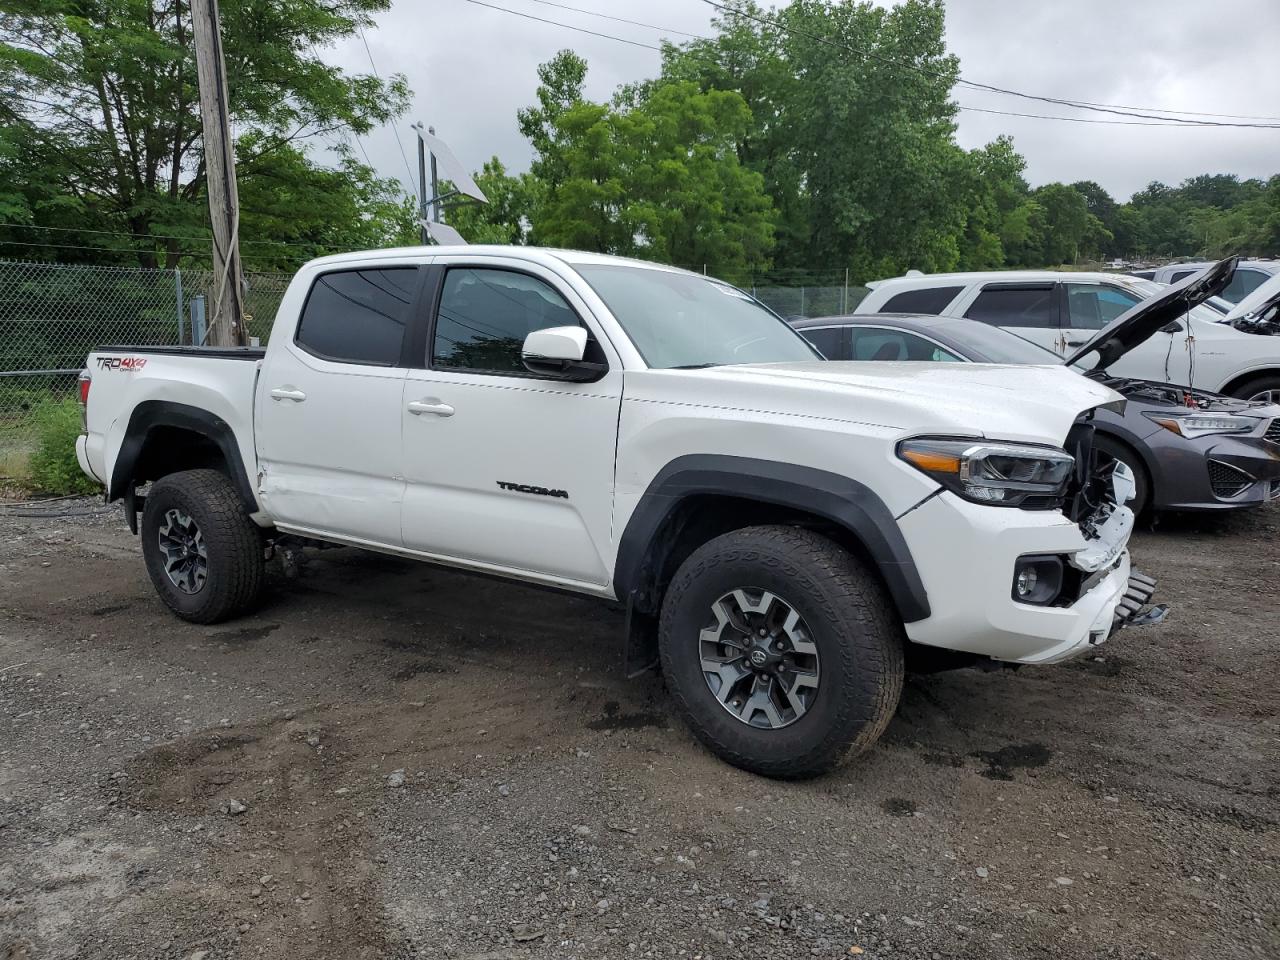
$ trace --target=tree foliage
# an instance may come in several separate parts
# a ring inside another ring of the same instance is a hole
[[[179,238],[208,236],[198,94],[189,5],[182,0],[0,0],[0,213],[7,222],[54,228],[48,231],[5,231],[0,239],[104,247],[99,230],[116,235],[111,246],[131,253],[142,266],[171,265],[203,245],[178,239],[148,240],[151,235]],[[255,228],[271,226],[270,240],[341,246],[400,231],[404,223],[398,188],[353,160],[337,138],[349,130],[360,134],[402,112],[409,95],[404,79],[347,74],[324,63],[316,50],[351,35],[389,0],[223,0],[221,14],[243,213],[244,260],[249,263],[275,259],[251,244]],[[317,165],[306,150],[308,141],[333,137],[341,159],[340,176]]]

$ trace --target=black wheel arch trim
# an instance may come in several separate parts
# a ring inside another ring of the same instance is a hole
[[[123,497],[132,498],[137,465],[152,430],[159,427],[172,427],[186,430],[205,437],[220,450],[228,466],[232,482],[250,512],[259,510],[232,427],[224,420],[204,409],[171,401],[151,400],[139,403],[133,410],[113,468],[106,495],[107,503]]]
[[[632,513],[620,541],[614,576],[615,596],[628,601],[643,583],[649,549],[662,525],[684,498],[700,495],[721,495],[753,500],[810,513],[846,529],[861,542],[875,564],[904,623],[927,619],[931,613],[927,593],[907,544],[891,511],[869,487],[851,478],[810,467],[729,455],[694,454],[676,458],[655,476]]]

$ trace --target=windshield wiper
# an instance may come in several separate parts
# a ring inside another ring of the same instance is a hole
[[[717,362],[707,362],[694,364],[680,365],[667,368],[677,370],[694,370],[720,366],[724,364]]]

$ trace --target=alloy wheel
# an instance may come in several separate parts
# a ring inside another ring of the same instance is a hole
[[[820,677],[819,652],[802,617],[789,602],[767,590],[747,587],[728,592],[711,604],[709,621],[699,634],[701,664],[706,684],[723,708],[738,720],[755,728],[776,729],[788,726],[804,715],[816,700]]]
[[[191,517],[174,508],[167,511],[158,533],[158,543],[164,558],[164,571],[170,582],[180,591],[187,594],[197,594],[205,585],[208,575],[208,561],[206,548],[200,528]]]

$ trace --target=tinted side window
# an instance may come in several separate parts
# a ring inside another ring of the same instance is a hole
[[[961,358],[926,339],[904,331],[881,328],[852,328],[853,340],[852,359],[876,361],[915,361],[948,362],[960,361]]]
[[[1221,296],[1233,303],[1238,303],[1269,278],[1267,274],[1260,271],[1244,268],[1237,268],[1231,280]]]
[[[325,359],[342,362],[394,366],[399,364],[406,323],[416,287],[418,272],[416,267],[342,271],[324,274],[316,279],[305,304],[294,341],[309,352]]]
[[[846,359],[843,348],[843,338],[844,330],[840,327],[824,327],[800,330],[801,334],[828,360],[841,360]]]
[[[1067,283],[1066,287],[1069,318],[1068,327],[1074,329],[1100,329],[1141,301],[1139,297],[1112,287],[1093,284],[1079,284]]]
[[[436,324],[432,358],[434,367],[500,373],[527,374],[520,355],[524,340],[531,331],[552,327],[580,325],[578,317],[559,294],[545,282],[527,275],[500,269],[452,268],[446,274]]]
[[[1194,270],[1182,270],[1170,272],[1168,283],[1173,284],[1199,271],[1192,269]]]
[[[963,288],[959,286],[947,286],[904,291],[890,298],[879,311],[889,313],[906,313],[939,315]]]
[[[981,292],[965,313],[966,317],[1000,327],[1031,328],[1058,328],[1058,312],[1053,285],[1044,287],[988,287]]]

